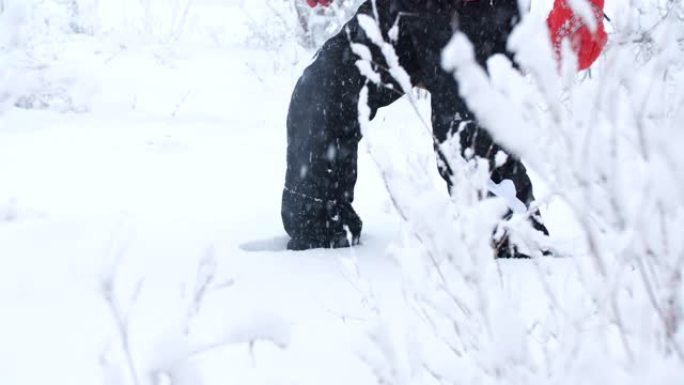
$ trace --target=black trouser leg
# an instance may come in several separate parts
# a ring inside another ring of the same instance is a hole
[[[460,126],[460,130],[458,133],[462,153],[465,158],[472,157],[477,157],[487,159],[489,166],[491,180],[498,185],[506,180],[510,180],[515,188],[515,197],[525,208],[529,208],[530,204],[534,202],[534,196],[531,181],[525,167],[519,158],[506,152],[498,145],[493,140],[490,134],[473,122],[466,122]],[[541,221],[540,211],[536,210],[530,215],[530,222],[534,228],[548,236],[548,231]],[[497,156],[501,156],[504,161],[499,164],[495,161]]]
[[[314,62],[307,68],[295,87],[290,104],[287,120],[287,136],[288,140],[286,180],[283,192],[281,212],[284,228],[291,238],[288,249],[300,249],[349,246],[347,231],[351,233],[352,243],[359,239],[362,223],[351,207],[353,199],[353,189],[356,179],[356,155],[360,131],[355,114],[357,99],[363,80],[353,72],[352,63],[345,63],[343,59],[348,47],[348,42],[338,36],[330,41],[322,48]]]
[[[398,85],[390,88],[370,83],[359,71],[356,65],[358,58],[351,49],[350,40],[370,47],[373,54],[373,62],[381,65],[375,69],[380,71],[384,60],[382,55],[367,38],[354,17],[346,26],[344,30],[327,42],[318,53],[313,63],[307,68],[295,87],[290,104],[287,121],[287,135],[288,141],[286,178],[282,198],[281,214],[284,227],[291,238],[288,249],[304,249],[322,247],[343,247],[358,242],[362,227],[362,222],[352,207],[357,173],[357,159],[358,143],[361,137],[358,115],[359,94],[364,85],[369,88],[369,106],[373,116],[378,108],[389,104],[401,96]],[[383,32],[390,28],[389,12],[382,1],[377,1]],[[359,13],[373,14],[369,2],[359,8]],[[383,81],[393,83],[388,74],[383,74]],[[401,63],[410,66],[403,58]]]
[[[491,181],[498,185],[507,180],[512,182],[515,192],[515,198],[519,201],[517,205],[512,205],[504,218],[509,218],[519,206],[526,211],[534,200],[532,184],[526,169],[520,159],[506,152],[494,142],[490,134],[474,121],[455,119],[448,126],[434,122],[434,118],[432,123],[446,130],[436,138],[441,142],[451,138],[460,142],[461,156],[467,160],[478,158],[487,160],[489,167]],[[497,256],[502,258],[519,257],[528,257],[522,254],[509,241],[506,233],[493,239]],[[443,105],[438,100],[433,106],[433,116],[450,116],[469,117],[469,112],[465,110],[454,113],[452,106],[459,106],[460,104]],[[535,210],[530,214],[529,223],[537,230],[548,236],[548,231],[543,223],[539,210]],[[440,173],[447,183],[450,190],[452,186],[451,169],[440,162]],[[445,154],[444,156],[452,156],[452,154]]]
[[[498,184],[509,179],[515,188],[517,198],[526,209],[534,200],[532,185],[525,167],[518,158],[507,153],[504,162],[496,163],[497,154],[503,150],[495,143],[489,133],[478,125],[459,92],[458,85],[451,74],[444,71],[441,67],[441,49],[437,49],[434,45],[443,47],[451,36],[442,34],[445,22],[440,24],[435,17],[428,20],[416,19],[414,29],[416,38],[433,39],[431,44],[413,43],[421,51],[421,78],[432,97],[432,118],[433,132],[438,143],[442,143],[451,137],[460,141],[461,155],[468,160],[471,156],[486,159],[489,163],[492,182]],[[470,37],[476,51],[491,54],[488,50],[494,37],[472,33]],[[453,154],[442,154],[438,148],[439,167],[440,173],[451,190],[452,184],[452,172],[444,161],[445,157],[453,156]],[[498,256],[518,256],[517,252],[509,248],[507,237],[496,240]],[[531,226],[547,235],[547,228],[542,224],[540,214],[536,210],[530,217]],[[486,58],[483,53],[481,64]],[[483,45],[486,49],[480,49]]]

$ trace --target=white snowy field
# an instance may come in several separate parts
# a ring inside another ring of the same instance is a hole
[[[378,368],[415,368],[410,352],[424,349],[414,335],[413,309],[406,300],[405,278],[392,251],[408,231],[395,211],[377,167],[362,140],[355,207],[364,221],[362,245],[349,249],[294,252],[284,250],[287,239],[281,225],[279,207],[285,167],[285,119],[291,90],[311,55],[286,37],[277,48],[255,45],[254,22],[266,8],[235,2],[200,2],[192,7],[186,24],[188,38],[166,42],[131,39],[133,32],[99,36],[67,35],[35,40],[37,56],[5,51],[0,83],[16,94],[34,95],[15,104],[0,96],[0,220],[0,384],[52,384],[374,384],[387,375]],[[539,261],[498,261],[499,284],[507,294],[501,301],[515,304],[531,335],[546,337],[556,316],[541,281],[553,287],[559,303],[579,304],[577,270],[570,259],[546,259]],[[373,146],[401,163],[408,157],[434,163],[430,142],[408,102],[404,99],[381,112],[371,125]],[[542,206],[555,245],[567,251],[583,252],[574,242],[581,236],[568,209],[553,199]],[[394,341],[409,341],[391,359],[377,338],[379,327]],[[502,344],[492,355],[506,355],[518,340],[503,330],[494,334]],[[663,384],[673,382],[674,364],[657,373]],[[654,378],[643,370],[640,377],[623,376],[626,384]],[[596,352],[579,363],[594,371]],[[445,194],[435,168],[433,177],[436,194]],[[419,103],[425,118],[430,110],[426,98]],[[608,327],[583,336],[615,332]],[[544,185],[537,184],[537,196],[545,197]],[[570,378],[565,383],[582,383],[582,378]],[[590,305],[580,309],[591,319]],[[428,376],[421,383],[439,383]]]
[[[0,119],[0,297],[3,311],[0,323],[0,383],[116,384],[129,375],[123,365],[115,321],[100,291],[106,276],[113,276],[115,300],[129,318],[133,351],[142,371],[160,368],[177,353],[224,341],[230,347],[211,349],[193,358],[205,383],[370,383],[372,376],[356,355],[353,334],[362,330],[367,314],[354,281],[339,260],[356,252],[367,274],[398,297],[398,272],[383,250],[396,235],[398,224],[370,162],[363,160],[358,207],[366,222],[366,245],[350,251],[283,252],[286,239],[279,220],[279,202],[284,174],[285,115],[291,89],[310,52],[283,58],[271,51],[245,48],[243,43],[205,47],[192,44],[108,46],[106,42],[74,39],[49,48],[59,53],[48,69],[59,67],[75,86],[87,88],[79,101],[85,106],[79,113],[6,107]],[[192,309],[199,273],[215,277],[187,337],[181,334]],[[241,25],[238,17],[224,22]],[[230,37],[241,43],[247,35]],[[332,379],[329,372],[347,373]],[[292,42],[290,52],[299,51]],[[244,11],[234,6],[237,16]]]

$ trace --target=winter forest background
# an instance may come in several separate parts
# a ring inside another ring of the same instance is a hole
[[[520,245],[549,247],[557,257],[520,261],[491,259],[489,233],[505,206],[501,199],[476,199],[487,187],[485,166],[455,158],[457,189],[450,198],[436,172],[429,127],[429,95],[416,91],[381,112],[371,123],[361,114],[363,130],[356,209],[364,220],[363,245],[351,249],[287,252],[278,212],[285,164],[285,117],[291,89],[316,48],[351,16],[359,1],[340,1],[330,9],[313,11],[293,0],[0,0],[0,384],[528,384],[680,384],[684,383],[684,5],[680,0],[606,0],[608,45],[591,70],[576,74],[571,58],[556,67],[543,24],[552,0],[532,0],[531,10],[508,42],[524,70],[518,73],[503,56],[489,60],[489,76],[473,62],[468,41],[457,35],[444,52],[444,63],[458,79],[471,108],[500,142],[522,157],[533,173],[538,201],[552,235],[538,240],[520,215],[505,224]]]

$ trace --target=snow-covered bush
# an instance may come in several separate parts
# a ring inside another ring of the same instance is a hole
[[[210,318],[202,314],[205,302],[209,301],[211,296],[223,295],[234,287],[235,278],[221,278],[217,268],[217,262],[211,246],[198,256],[185,255],[181,258],[173,258],[173,268],[160,270],[153,259],[146,261],[147,269],[141,265],[139,253],[128,253],[127,241],[115,238],[116,243],[112,253],[101,260],[103,266],[95,280],[87,276],[98,296],[99,307],[92,307],[102,313],[97,315],[102,321],[99,329],[104,331],[100,344],[99,361],[102,383],[121,385],[200,385],[205,382],[199,358],[216,350],[238,345],[251,346],[258,342],[266,342],[280,349],[288,348],[290,336],[290,324],[274,314],[245,312],[238,308],[227,317],[212,313]],[[220,327],[206,327],[217,323]]]
[[[356,10],[363,0],[342,0],[334,1],[329,7],[317,7],[313,9],[308,6],[304,0],[291,0],[297,16],[297,36],[298,40],[304,47],[311,48],[315,48],[319,47],[330,37],[339,31],[342,26],[353,16]]]
[[[48,109],[63,112],[83,112],[90,108],[92,98],[98,86],[89,70],[105,64],[107,50],[113,56],[117,50],[124,50],[128,44],[152,43],[161,44],[176,41],[182,37],[188,27],[193,0],[103,0],[3,0],[0,9],[0,110],[9,106],[27,109]],[[207,30],[192,31],[204,38],[210,34]]]
[[[262,7],[264,9],[259,9],[254,6],[246,6],[245,11],[249,17],[247,23],[249,30],[246,43],[251,47],[277,51],[286,44],[292,41],[295,35],[296,26],[295,15],[291,6],[288,2],[280,0],[266,0]]]
[[[475,63],[470,42],[461,34],[456,34],[443,54],[445,69],[452,70],[471,109],[499,143],[521,157],[551,189],[538,203],[564,201],[581,229],[582,236],[570,244],[548,243],[529,228],[523,214],[503,224],[516,242],[533,250],[551,246],[556,258],[527,261],[493,261],[489,237],[505,207],[496,199],[478,200],[486,186],[486,165],[466,164],[459,156],[458,142],[441,146],[455,167],[455,190],[451,199],[436,191],[427,171],[432,162],[410,162],[403,171],[376,150],[370,135],[368,147],[381,170],[395,206],[407,225],[405,240],[391,251],[402,265],[407,278],[407,302],[415,311],[415,327],[420,344],[394,343],[416,349],[409,352],[391,351],[379,337],[380,350],[393,355],[375,363],[382,383],[463,383],[495,384],[640,383],[678,384],[684,376],[684,238],[684,159],[679,148],[684,141],[684,6],[678,0],[615,3],[609,45],[591,73],[576,75],[576,66],[567,46],[561,68],[554,61],[543,17],[534,13],[527,15],[508,43],[524,73],[518,72],[503,56],[490,59],[488,74]],[[510,275],[527,275],[526,286],[511,287]],[[368,124],[362,107],[360,118],[363,126]]]
[[[79,52],[64,51],[63,45],[68,39],[77,40],[76,35],[89,35],[94,33],[95,26],[93,17],[94,3],[88,0],[4,0],[0,9],[0,111],[9,105],[29,109],[52,109],[60,111],[82,111],[88,108],[88,100],[92,93],[92,86],[77,69]]]
[[[285,44],[290,43],[294,37],[301,46],[307,49],[315,49],[319,47],[329,38],[339,31],[344,24],[355,14],[356,10],[363,0],[336,0],[326,7],[318,6],[312,9],[305,0],[266,0],[261,6],[265,5],[263,12],[254,11],[255,5],[245,5],[245,11],[249,16],[248,24],[250,32],[247,42],[254,47],[278,50]]]

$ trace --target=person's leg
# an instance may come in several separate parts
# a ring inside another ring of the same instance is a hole
[[[281,214],[284,227],[291,238],[288,249],[305,249],[321,247],[344,247],[358,242],[363,224],[352,207],[357,173],[357,160],[358,142],[361,138],[358,116],[359,95],[362,88],[368,85],[371,116],[379,108],[389,104],[401,96],[400,88],[395,84],[390,88],[371,84],[359,71],[356,65],[358,58],[351,49],[350,42],[363,44],[371,48],[375,70],[379,71],[385,83],[393,83],[390,76],[382,71],[384,60],[379,50],[369,41],[355,17],[345,27],[342,32],[328,41],[317,54],[315,60],[304,72],[293,92],[287,119],[287,135],[288,141],[286,178],[282,198]],[[387,1],[377,0],[381,29],[385,33],[392,26]],[[370,2],[365,2],[357,12],[372,15],[373,11]],[[400,61],[407,66],[411,66],[407,55],[400,53]]]
[[[501,185],[509,181],[514,188],[514,196],[505,196],[512,211],[522,211],[526,212],[535,200],[531,181],[525,167],[519,158],[507,152],[494,142],[490,134],[474,122],[462,122],[458,127],[457,133],[463,157],[467,160],[474,158],[487,159],[489,167],[491,180],[495,185]],[[542,222],[539,211],[535,210],[531,215],[530,222],[535,229],[548,236],[548,231]]]
[[[441,143],[453,137],[460,141],[461,155],[467,160],[473,157],[486,159],[489,163],[492,182],[499,185],[509,179],[515,189],[515,196],[521,205],[511,204],[512,208],[522,207],[526,210],[534,200],[531,182],[525,168],[518,158],[509,154],[498,156],[499,163],[496,155],[503,151],[483,128],[478,125],[459,92],[457,83],[451,74],[444,71],[441,66],[441,51],[451,37],[452,31],[449,27],[452,18],[432,17],[415,18],[412,27],[412,33],[414,44],[420,52],[423,82],[431,93],[432,101],[432,118],[433,132],[437,142]],[[473,25],[483,25],[487,19],[490,23],[501,22],[501,12],[510,16],[512,11],[517,12],[517,8],[505,7],[504,11],[493,12],[489,2],[475,2],[477,8],[471,8],[466,11],[460,10],[461,27],[465,27],[473,42],[479,63],[483,64],[487,56],[505,49],[505,40],[506,32],[503,27],[494,26],[489,32],[482,30],[476,31]],[[508,243],[507,236],[494,241],[498,257],[511,257],[522,256]],[[437,149],[439,171],[450,190],[452,185],[452,173],[444,158],[450,156]],[[549,234],[541,222],[540,214],[536,212],[529,218],[533,227],[545,234]],[[485,10],[490,13],[489,20],[484,15]],[[465,19],[472,16],[470,25]],[[491,19],[492,15],[497,15],[497,19]],[[464,3],[465,8],[470,3]]]
[[[507,152],[494,142],[490,134],[473,120],[470,112],[461,98],[453,98],[457,93],[442,89],[432,95],[433,128],[437,141],[441,143],[451,138],[459,141],[461,154],[464,159],[469,160],[477,158],[486,160],[489,166],[491,180],[495,186],[499,187],[509,183],[513,188],[513,194],[505,192],[505,188],[498,188],[494,195],[502,196],[507,202],[510,209],[505,218],[509,217],[514,212],[526,212],[534,201],[532,184],[526,169],[519,158]],[[493,241],[498,257],[526,257],[520,253],[509,242],[505,235]],[[538,210],[534,210],[530,215],[529,221],[533,228],[548,236],[548,231],[543,224],[541,216]],[[439,171],[450,190],[452,185],[451,170],[443,162],[439,162]],[[439,156],[451,156],[440,152]]]

